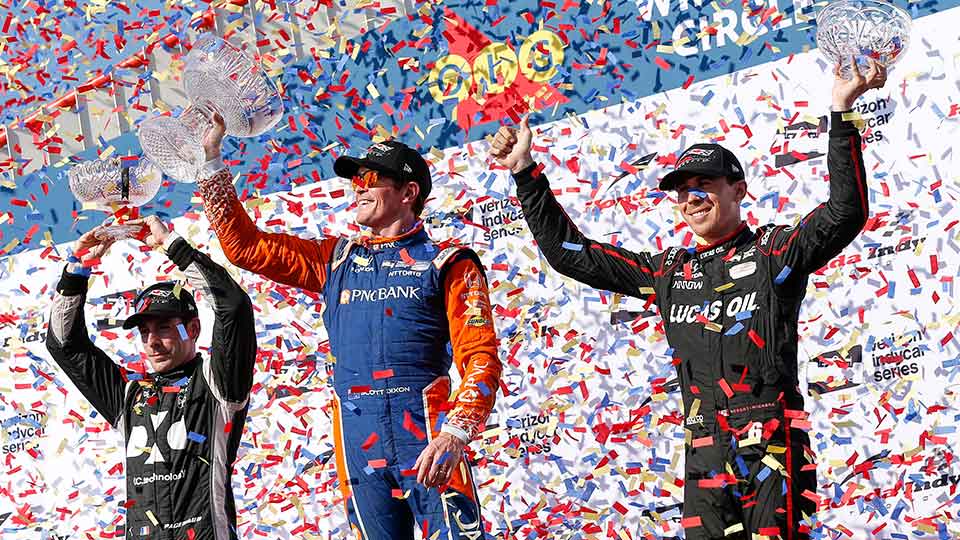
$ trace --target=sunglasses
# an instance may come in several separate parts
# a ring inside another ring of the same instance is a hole
[[[367,170],[352,177],[351,181],[354,189],[370,189],[371,187],[375,187],[380,177],[378,172],[374,170]]]

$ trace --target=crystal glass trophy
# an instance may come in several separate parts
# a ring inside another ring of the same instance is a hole
[[[863,71],[866,67],[868,58],[874,59],[877,63],[888,67],[898,61],[908,46],[911,21],[909,14],[902,9],[882,0],[838,0],[829,4],[818,13],[816,39],[820,52],[833,63],[841,62],[841,72],[845,78],[849,78],[851,70],[851,58],[855,58],[858,66]]]
[[[224,121],[227,135],[242,137],[258,136],[271,128],[283,117],[284,108],[278,88],[267,76],[259,62],[240,48],[213,34],[205,34],[197,40],[186,57],[182,80],[185,92],[191,104],[178,117],[158,116],[141,123],[138,134],[143,151],[165,174],[180,182],[195,182],[199,171],[206,159],[202,139],[211,126],[214,113],[219,113]]]
[[[157,194],[162,182],[162,173],[150,160],[141,158],[136,166],[125,166],[120,158],[109,159],[89,161],[78,164],[68,171],[69,186],[76,199],[85,205],[93,205],[100,209],[108,210],[117,205],[143,206]],[[136,235],[142,227],[119,224],[114,224],[105,227],[96,235],[100,238],[120,239]]]

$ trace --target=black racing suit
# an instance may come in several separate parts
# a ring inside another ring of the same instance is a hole
[[[683,524],[687,538],[751,538],[752,533],[792,539],[805,537],[807,527],[797,523],[817,509],[811,494],[816,492],[816,468],[808,460],[809,446],[797,373],[797,322],[809,275],[823,266],[859,234],[868,215],[867,192],[859,131],[838,112],[832,114],[828,156],[830,199],[811,212],[797,226],[767,225],[751,231],[744,223],[730,236],[710,246],[694,249],[672,248],[656,255],[634,252],[586,238],[569,219],[556,200],[545,177],[533,166],[515,175],[518,197],[530,228],[549,264],[561,273],[593,287],[632,296],[650,298],[659,308],[681,386],[687,434]]]
[[[186,364],[168,372],[144,375],[122,369],[90,341],[84,315],[88,277],[65,269],[56,289],[47,335],[47,347],[51,356],[96,410],[126,437],[126,540],[236,540],[236,510],[230,478],[245,421],[256,355],[255,330],[251,300],[222,267],[178,237],[174,239],[165,252],[186,277],[191,289],[201,291],[213,308],[215,319],[209,356],[199,354]]]

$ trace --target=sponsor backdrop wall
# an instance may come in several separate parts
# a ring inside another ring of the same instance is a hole
[[[714,139],[736,151],[746,168],[750,192],[743,209],[750,223],[794,222],[827,197],[826,134],[832,75],[811,44],[810,5],[721,5],[515,2],[505,7],[463,4],[419,5],[420,15],[385,25],[328,58],[288,66],[284,80],[291,114],[269,138],[228,144],[228,156],[249,210],[262,228],[311,236],[352,233],[349,187],[330,172],[333,157],[390,134],[420,146],[432,163],[435,189],[425,218],[435,238],[454,237],[478,250],[488,268],[505,371],[497,406],[482,440],[472,445],[487,531],[495,538],[681,538],[683,415],[659,316],[645,302],[587,288],[552,272],[537,252],[506,173],[490,166],[484,134],[534,108],[536,153],[570,215],[590,236],[637,250],[658,250],[695,241],[655,182],[688,144]],[[866,232],[811,279],[800,322],[800,365],[818,470],[820,511],[809,520],[823,538],[960,538],[956,516],[960,467],[956,463],[960,349],[954,279],[960,269],[956,207],[960,193],[953,149],[958,130],[959,11],[947,2],[905,5],[917,17],[910,50],[881,91],[871,91],[856,105],[864,136],[872,213]],[[51,362],[43,346],[47,307],[69,242],[104,216],[78,208],[68,194],[61,166],[52,166],[4,188],[0,316],[0,539],[115,538],[125,511],[123,443]],[[241,538],[344,538],[346,533],[331,457],[327,343],[317,298],[237,270],[233,272],[255,300],[260,351],[252,406],[234,476]],[[127,242],[116,245],[93,278],[86,320],[95,343],[125,363],[142,362],[137,336],[119,328],[136,289],[177,272],[166,258]],[[179,233],[223,261],[191,186],[170,184],[146,210],[171,218]],[[109,141],[120,152],[137,152],[131,136]],[[203,342],[209,344],[210,310],[202,301]]]

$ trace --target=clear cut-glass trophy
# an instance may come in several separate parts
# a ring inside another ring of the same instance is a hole
[[[855,59],[860,70],[864,71],[871,58],[881,65],[889,67],[901,58],[909,43],[911,19],[906,11],[888,2],[881,0],[839,0],[830,3],[819,12],[816,18],[817,24],[816,40],[820,52],[833,63],[840,63],[842,76],[849,79],[851,70],[851,58]]]
[[[150,201],[157,194],[162,182],[162,172],[148,159],[141,158],[134,166],[126,166],[120,157],[82,162],[72,167],[67,173],[70,189],[76,199],[86,207],[92,207],[105,211],[113,211],[119,206],[126,205],[139,207]],[[139,232],[142,227],[116,223],[100,228],[96,237],[103,239],[110,238],[117,240],[133,236]]]
[[[278,88],[270,79],[259,62],[239,47],[213,34],[205,34],[196,41],[186,57],[182,81],[185,92],[191,104],[178,117],[156,116],[141,123],[138,135],[143,151],[166,175],[180,182],[195,182],[205,159],[203,138],[212,125],[212,118],[216,112],[223,118],[227,135],[242,137],[258,136],[273,127],[283,116],[284,108]]]

